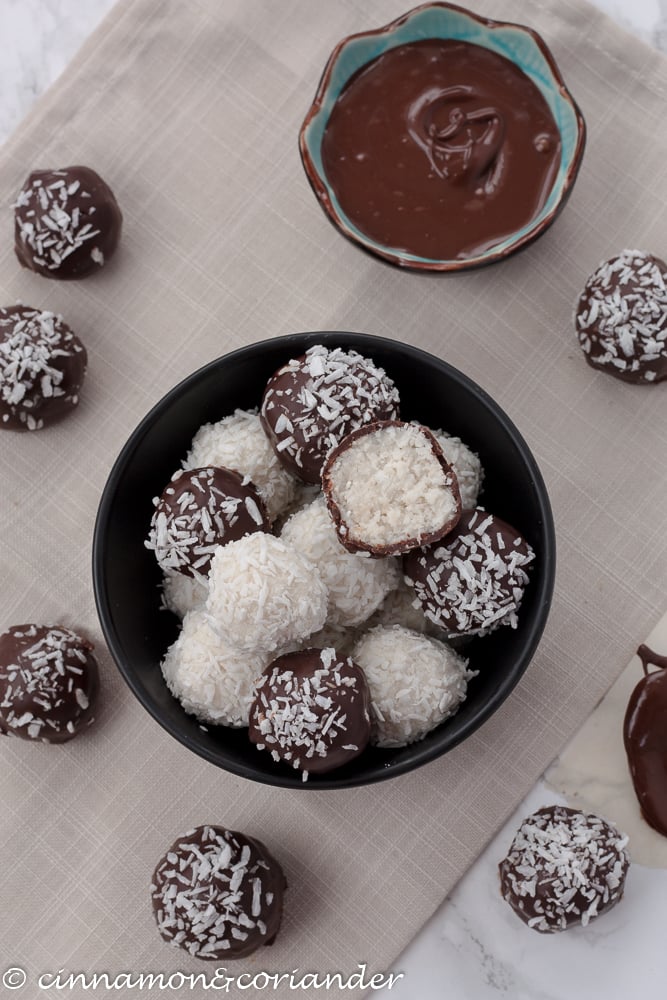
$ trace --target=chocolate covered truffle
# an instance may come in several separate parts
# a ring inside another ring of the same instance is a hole
[[[396,388],[385,372],[372,361],[355,352],[315,345],[299,358],[291,360],[274,374],[265,387],[261,408],[261,417],[264,428],[279,459],[290,472],[309,483],[319,483],[322,466],[329,452],[351,431],[374,421],[392,419],[398,416],[399,398]]]
[[[517,614],[529,579],[527,568],[534,558],[532,547],[512,526],[481,509],[463,511],[455,529],[439,542],[407,553],[403,563],[406,582],[412,586],[427,618],[451,636],[483,634],[501,625],[517,627]]]
[[[0,636],[0,731],[26,739],[52,743],[62,743],[71,739],[94,721],[94,709],[99,687],[98,667],[89,641],[65,627],[26,624],[12,627]]]
[[[456,476],[432,433],[421,425],[396,421],[379,421],[350,432],[329,455],[322,471],[323,491],[341,544],[353,552],[366,552],[375,556],[395,555],[439,539],[455,527],[461,510],[459,489]]]
[[[0,427],[16,430],[37,430],[58,420],[71,411],[79,403],[79,394],[86,372],[87,354],[82,343],[60,316],[50,312],[18,305],[0,309]]]
[[[667,264],[658,258],[638,250],[624,250],[617,256],[602,263],[587,281],[576,308],[575,322],[579,343],[589,364],[620,379],[637,384],[648,384],[667,379]]]
[[[23,266],[48,278],[71,279],[82,278],[100,269],[116,250],[121,233],[122,215],[112,191],[102,178],[90,167],[72,166],[56,170],[38,170],[31,173],[22,187],[14,206],[16,256]]]
[[[263,504],[256,489],[236,471],[217,467],[209,467],[177,472],[159,497],[154,500],[155,507],[146,546],[154,551],[159,564],[164,571],[172,570],[188,575],[207,575],[212,557],[217,547],[256,531],[269,531],[270,524]]]
[[[272,944],[280,928],[286,882],[281,867],[261,841],[219,826],[206,825],[195,828],[177,839],[156,866],[151,887],[153,909],[160,934],[168,943],[182,948],[194,957],[207,960],[243,959],[263,945]]]
[[[275,761],[283,761],[304,772],[304,779],[309,772],[319,773],[330,771],[357,757],[365,749],[370,737],[369,695],[364,673],[350,658],[339,656],[333,648],[311,648],[281,655],[267,667],[256,686],[256,695],[250,710],[249,737],[260,749],[270,751]]]
[[[523,821],[511,845],[507,856],[499,865],[502,895],[521,919],[531,928],[546,933],[561,931],[573,925],[587,926],[590,921],[611,908],[622,898],[629,859],[625,849],[628,838],[603,819],[565,806],[551,806],[540,809]]]

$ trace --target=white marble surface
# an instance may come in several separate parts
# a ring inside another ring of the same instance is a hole
[[[664,1000],[667,966],[663,945],[667,891],[667,870],[632,864],[622,904],[585,929],[574,929],[559,935],[540,935],[530,930],[519,921],[498,894],[497,864],[505,853],[521,819],[540,806],[566,800],[542,780],[393,967],[406,975],[393,989],[376,995],[388,1000],[484,1000],[506,996],[515,1000],[625,1000],[637,992],[645,1000]],[[0,0],[0,36],[3,40],[3,56],[0,62],[0,143],[8,137],[28,111],[36,98],[63,70],[85,38],[113,5],[113,0]],[[595,4],[647,42],[667,52],[667,0],[594,0]],[[559,774],[559,787],[572,792],[572,773]]]

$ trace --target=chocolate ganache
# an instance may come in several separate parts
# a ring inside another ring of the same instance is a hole
[[[667,728],[664,723],[667,716],[667,657],[656,654],[643,643],[636,652],[643,664],[644,675],[635,687],[629,700],[624,721],[624,743],[634,788],[640,805],[642,815],[648,824],[661,834],[667,836]],[[657,671],[649,672],[649,664],[658,667]]]
[[[539,89],[514,63],[487,48],[462,41],[429,39],[393,47],[356,73],[342,91],[331,112],[322,143],[322,158],[327,178],[347,218],[371,239],[405,252],[432,259],[464,259],[483,252],[534,220],[545,204],[557,173],[561,150],[558,127]]]

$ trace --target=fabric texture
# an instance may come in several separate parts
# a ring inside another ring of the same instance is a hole
[[[82,630],[94,640],[104,676],[99,720],[85,735],[59,748],[1,739],[0,795],[3,872],[0,948],[5,964],[25,967],[31,982],[46,971],[213,971],[160,941],[151,912],[149,886],[155,862],[176,836],[201,823],[219,823],[263,839],[284,865],[289,885],[282,931],[276,942],[231,971],[340,971],[387,970],[604,693],[665,609],[667,594],[667,430],[664,387],[630,387],[587,367],[574,336],[571,310],[589,272],[625,246],[661,253],[667,240],[667,132],[664,127],[667,63],[578,0],[475,0],[478,13],[533,25],[548,43],[589,125],[584,164],[569,203],[553,227],[528,250],[491,268],[445,278],[404,273],[371,259],[338,235],[315,202],[298,158],[297,133],[332,47],[346,34],[384,24],[410,7],[402,0],[188,0],[122,0],[0,154],[0,291],[2,304],[23,303],[60,312],[89,348],[89,370],[78,412],[51,430],[0,434],[0,625],[55,621]],[[474,738],[420,771],[373,787],[337,792],[293,792],[261,786],[227,774],[191,754],[151,720],[128,690],[106,652],[94,608],[89,564],[96,507],[112,462],[139,419],[174,384],[208,360],[264,337],[317,329],[360,331],[411,342],[460,368],[498,400],[525,436],[545,476],[556,519],[559,564],[553,610],[535,659],[514,694]],[[19,268],[13,253],[11,204],[29,170],[75,163],[93,165],[113,187],[125,217],[121,248],[100,274],[79,283],[48,281]],[[294,995],[287,983],[272,995]]]

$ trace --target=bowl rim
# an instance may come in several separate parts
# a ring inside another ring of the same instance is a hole
[[[224,354],[201,366],[179,381],[151,407],[127,439],[112,466],[102,492],[94,526],[92,546],[92,573],[95,604],[105,642],[117,669],[140,704],[159,725],[186,748],[214,765],[238,776],[272,786],[315,791],[356,787],[381,782],[410,772],[445,755],[478,730],[497,710],[518,684],[530,663],[538,646],[548,618],[555,584],[556,564],[556,540],[554,519],[546,485],[532,452],[514,423],[492,396],[468,376],[436,355],[408,343],[370,334],[347,331],[307,331],[261,340]],[[184,389],[204,380],[222,363],[230,363],[269,346],[284,345],[286,353],[295,345],[303,352],[304,337],[310,341],[309,346],[319,343],[355,349],[375,344],[387,350],[405,351],[419,362],[432,366],[470,392],[491,412],[522,457],[529,473],[540,514],[539,522],[542,547],[539,558],[544,570],[533,582],[536,610],[511,674],[504,677],[490,698],[468,719],[465,729],[434,747],[421,741],[410,745],[410,760],[389,764],[371,776],[336,778],[336,771],[314,776],[315,781],[302,781],[301,772],[262,773],[261,760],[256,768],[236,759],[222,747],[215,748],[199,742],[164,715],[146,692],[125,660],[106,588],[104,565],[108,545],[107,532],[117,487],[127,464],[148,432]]]
[[[298,141],[300,156],[305,173],[317,200],[329,221],[337,231],[357,247],[374,257],[404,270],[422,273],[454,273],[488,266],[528,247],[550,227],[567,203],[580,169],[586,144],[587,128],[581,109],[567,86],[553,54],[540,34],[532,27],[517,22],[492,19],[478,14],[460,5],[442,0],[431,0],[411,9],[388,23],[377,28],[353,33],[340,40],[331,52],[321,76],[315,95],[300,127]],[[335,66],[341,53],[350,43],[360,39],[378,37],[391,34],[420,12],[431,9],[441,9],[463,15],[490,32],[503,29],[512,29],[530,36],[548,64],[560,96],[571,106],[576,122],[576,143],[562,183],[561,193],[555,205],[520,237],[502,249],[491,249],[476,257],[445,259],[440,260],[416,257],[380,244],[350,229],[346,218],[341,216],[331,199],[328,186],[323,179],[311,156],[307,135],[310,125],[322,108]]]

